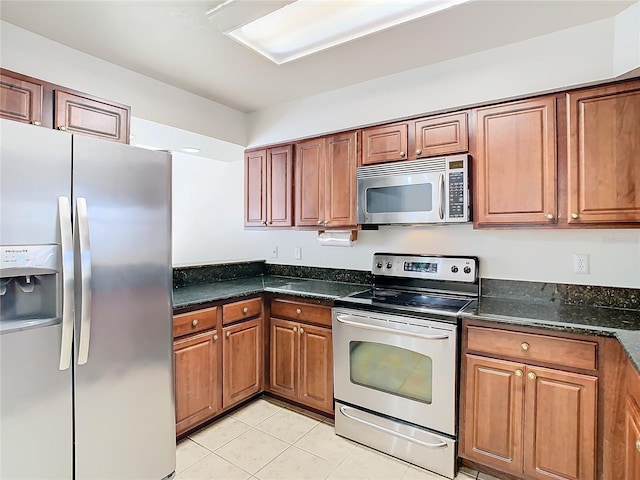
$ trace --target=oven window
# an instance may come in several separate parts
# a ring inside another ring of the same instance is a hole
[[[432,184],[428,183],[370,188],[366,188],[366,209],[368,213],[412,212],[429,212],[433,210],[432,199]]]
[[[362,341],[351,341],[349,345],[350,369],[351,382],[363,386],[430,404],[432,400],[432,359],[425,355],[406,349],[386,344]]]

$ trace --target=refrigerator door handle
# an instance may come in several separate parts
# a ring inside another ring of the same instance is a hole
[[[61,345],[59,370],[67,370],[70,366],[73,340],[74,284],[73,243],[71,220],[71,210],[69,198],[62,196],[58,198],[58,219],[60,234],[61,258],[62,294],[62,324]]]
[[[87,363],[88,359],[90,339],[91,317],[91,262],[90,241],[86,198],[78,197],[76,201],[76,230],[79,248],[80,286],[80,326],[78,354],[78,365],[83,365]]]

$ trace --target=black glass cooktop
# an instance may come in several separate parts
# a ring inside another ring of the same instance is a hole
[[[342,298],[360,304],[376,305],[421,311],[432,311],[444,314],[451,314],[455,315],[471,301],[469,298],[461,298],[450,296],[441,296],[433,294],[425,294],[396,290],[372,289]]]

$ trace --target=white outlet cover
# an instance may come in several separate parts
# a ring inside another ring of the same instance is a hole
[[[273,248],[271,252],[271,258],[278,258],[278,248],[277,246]]]
[[[295,247],[294,256],[295,259],[302,259],[302,248],[300,247]]]
[[[573,265],[574,273],[579,274],[589,274],[590,270],[589,259],[589,254],[574,254],[573,259]]]

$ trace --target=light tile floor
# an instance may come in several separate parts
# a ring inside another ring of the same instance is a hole
[[[333,420],[268,397],[263,397],[204,428],[178,443],[177,452],[176,480],[348,480],[364,479],[377,480],[444,480],[444,478],[395,458],[334,435]],[[477,472],[465,471],[458,474],[456,480],[470,480],[478,478]],[[482,475],[483,480],[493,478]]]

